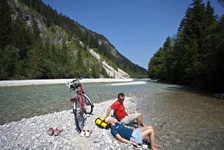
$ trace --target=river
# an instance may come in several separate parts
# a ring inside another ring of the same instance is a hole
[[[143,117],[146,123],[152,125],[155,130],[156,142],[164,147],[160,149],[169,150],[190,150],[207,149],[222,150],[224,146],[224,101],[220,99],[215,98],[208,93],[203,91],[189,89],[183,86],[148,81],[147,84],[133,85],[121,85],[117,84],[113,86],[109,83],[86,83],[82,85],[87,95],[92,99],[94,103],[97,103],[111,99],[116,99],[117,93],[122,92],[127,96],[135,96],[138,100],[138,106],[137,110],[143,114]],[[69,100],[73,93],[68,90],[64,84],[54,84],[52,85],[36,85],[24,86],[0,87],[0,124],[4,124],[8,122],[15,121],[43,114],[70,109],[71,107]]]

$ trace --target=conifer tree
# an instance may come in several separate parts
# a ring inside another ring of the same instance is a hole
[[[181,22],[177,33],[172,40],[173,42],[168,38],[166,40],[162,48],[159,49],[150,61],[149,66],[149,73],[150,77],[155,77],[165,79],[172,82],[177,83],[184,83],[188,85],[193,85],[199,87],[208,89],[213,91],[217,91],[224,88],[224,68],[223,70],[224,62],[224,44],[224,30],[223,26],[224,22],[223,15],[217,23],[217,17],[214,13],[214,9],[208,0],[206,5],[202,3],[202,0],[193,0],[193,2],[186,12],[185,16]],[[164,72],[161,71],[162,67],[166,71]]]
[[[223,7],[224,7],[224,0],[218,0],[219,4]]]
[[[173,55],[173,49],[172,40],[169,36],[164,43],[163,47],[164,55],[164,79],[166,79],[167,80],[172,78],[171,69],[172,71],[173,63],[174,60],[173,59],[172,53]]]
[[[8,44],[9,44],[12,39],[12,27],[11,22],[12,22],[10,14],[11,14],[11,11],[9,6],[7,2],[7,0],[1,0],[0,11],[0,49],[2,49]]]

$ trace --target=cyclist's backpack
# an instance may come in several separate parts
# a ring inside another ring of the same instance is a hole
[[[106,129],[107,129],[111,126],[106,122],[105,121],[105,116],[101,116],[101,117],[96,118],[95,123],[98,127]]]

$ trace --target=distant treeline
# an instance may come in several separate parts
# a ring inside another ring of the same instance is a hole
[[[189,85],[196,87],[206,89],[215,92],[224,92],[224,14],[220,18],[214,15],[214,9],[211,5],[209,1],[206,4],[202,3],[202,0],[193,0],[193,2],[187,10],[185,16],[182,20],[179,27],[177,34],[172,37],[168,37],[161,48],[156,52],[149,62],[148,67],[149,77],[166,81],[174,83]]]
[[[18,8],[16,18],[12,19],[12,13],[15,17],[15,11],[14,13],[6,0],[1,0],[0,5],[0,15],[1,19],[0,28],[0,80],[15,79],[65,78],[71,78],[83,76],[95,78],[102,77],[109,77],[106,72],[101,63],[96,60],[88,51],[89,48],[93,48],[97,52],[112,66],[116,69],[119,67],[128,73],[133,77],[147,77],[147,72],[145,69],[134,64],[119,53],[115,55],[112,51],[114,48],[104,36],[96,33],[87,29],[63,14],[59,14],[48,5],[46,5],[40,0],[19,0],[20,7],[25,4],[30,8],[29,13],[32,12],[31,16],[34,17],[32,25],[28,26],[22,12],[24,8]],[[42,28],[48,32],[40,32],[40,28],[37,21],[38,16],[44,24]],[[54,38],[58,36],[59,42],[54,44]]]

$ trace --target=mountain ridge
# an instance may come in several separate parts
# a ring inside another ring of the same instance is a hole
[[[19,33],[11,33],[15,39],[2,46],[1,49],[7,56],[9,49],[17,49],[18,59],[13,61],[14,64],[13,69],[15,70],[13,73],[6,71],[12,68],[4,68],[0,71],[6,76],[0,76],[0,79],[18,79],[41,78],[67,78],[76,76],[77,77],[84,74],[88,77],[98,78],[99,77],[109,77],[116,78],[113,74],[109,73],[107,68],[102,63],[103,61],[113,68],[112,73],[122,69],[128,75],[122,76],[122,78],[133,77],[147,77],[147,70],[135,64],[118,52],[114,46],[102,35],[88,29],[82,25],[66,16],[59,14],[48,5],[46,5],[40,0],[6,0],[10,7],[11,25],[14,30]],[[90,49],[101,56],[101,61],[97,60],[90,52]],[[25,67],[28,71],[25,73],[21,73],[17,70],[22,70],[21,66]],[[3,55],[2,67],[7,62]],[[28,72],[33,70],[33,72],[39,72],[36,76]],[[44,67],[33,69],[31,66],[42,66]],[[47,58],[38,58],[38,54]],[[38,62],[33,62],[36,58]],[[71,69],[75,69],[77,71],[71,71]],[[15,38],[21,36],[21,39]],[[18,67],[18,63],[22,65]],[[41,41],[43,45],[40,45]],[[30,45],[26,44],[30,42]],[[54,71],[55,67],[57,71]],[[12,76],[8,75],[12,74]],[[25,34],[27,35],[20,35]]]

